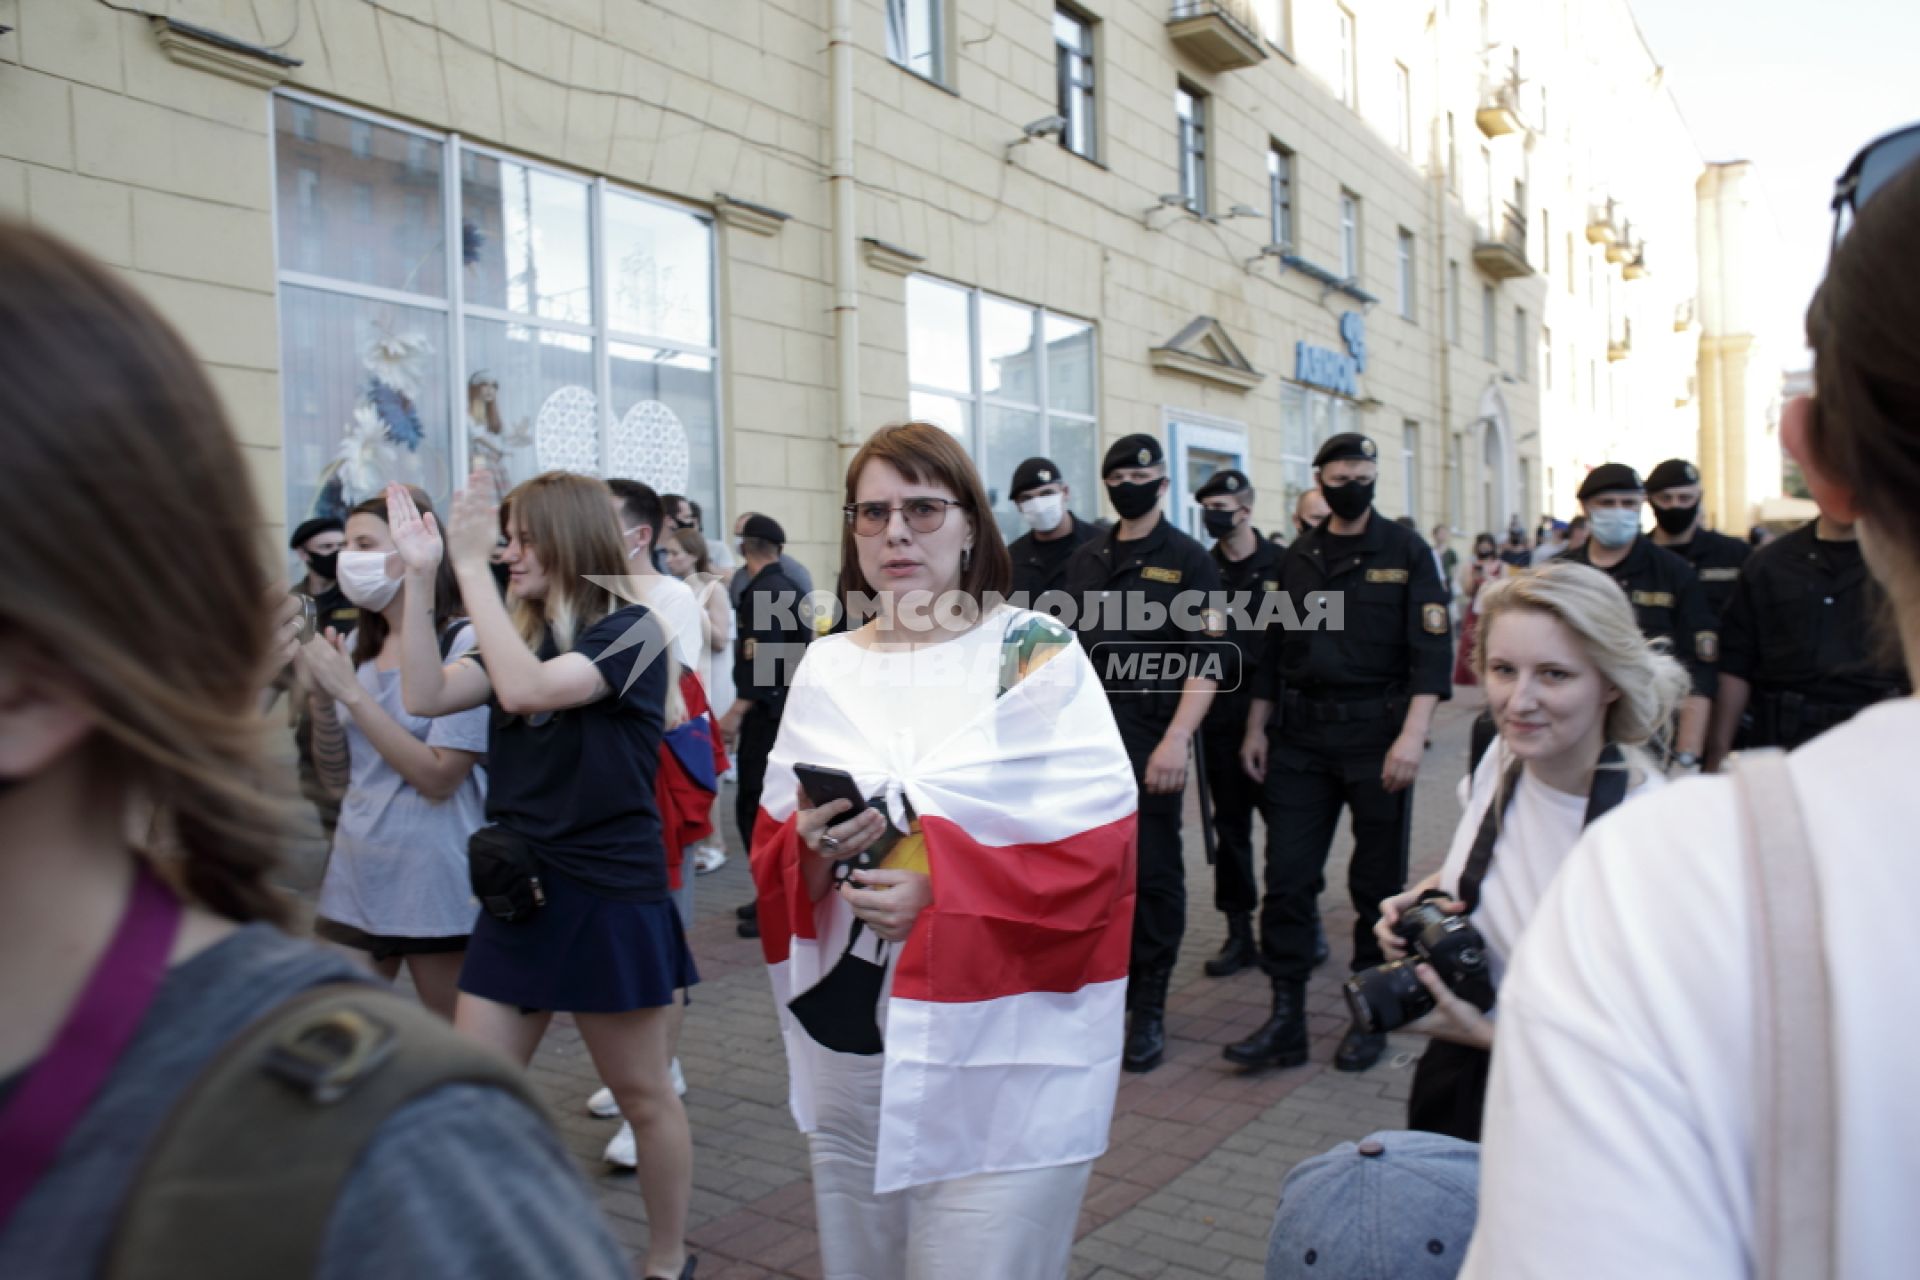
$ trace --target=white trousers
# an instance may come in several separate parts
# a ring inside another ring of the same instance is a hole
[[[1080,1209],[1092,1167],[1092,1161],[1034,1170],[980,1174],[877,1195],[874,1186],[880,1091],[880,1060],[820,1053],[815,1077],[818,1128],[809,1138],[821,1259],[826,1280],[1062,1280],[1067,1275]]]

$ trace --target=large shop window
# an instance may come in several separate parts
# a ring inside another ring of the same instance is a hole
[[[1344,397],[1317,392],[1297,384],[1285,383],[1281,386],[1282,471],[1285,489],[1285,507],[1289,520],[1300,495],[1313,486],[1312,459],[1327,440],[1338,433],[1360,431],[1359,405]]]
[[[487,470],[499,493],[542,471],[559,469],[638,480],[691,498],[720,520],[713,230],[710,219],[686,209],[434,134],[283,96],[276,99],[276,172],[288,518],[341,513],[396,479],[421,485],[442,502],[469,467]]]
[[[911,415],[946,427],[966,444],[987,485],[998,523],[1009,538],[1026,531],[1005,488],[1019,462],[1031,456],[1047,456],[1057,463],[1072,492],[1070,507],[1083,518],[1096,518],[1099,506],[1095,454],[1098,442],[1095,387],[1096,342],[1092,324],[927,277],[914,275],[907,283]]]

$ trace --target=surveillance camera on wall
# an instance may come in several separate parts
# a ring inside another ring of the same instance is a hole
[[[1069,122],[1066,117],[1056,114],[1040,119],[1023,126],[1023,133],[1030,138],[1062,134],[1068,126]]]

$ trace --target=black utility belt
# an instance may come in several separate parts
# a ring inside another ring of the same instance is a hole
[[[1282,704],[1285,714],[1320,723],[1356,723],[1381,719],[1404,713],[1408,700],[1403,696],[1390,695],[1348,699],[1329,698],[1317,699],[1295,691],[1288,690],[1282,692]]]

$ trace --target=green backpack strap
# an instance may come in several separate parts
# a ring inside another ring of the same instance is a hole
[[[381,1126],[403,1106],[445,1085],[468,1084],[501,1089],[545,1118],[522,1073],[511,1062],[468,1039],[415,1002],[368,983],[333,983],[307,990],[270,1010],[229,1042],[192,1083],[163,1123],[122,1208],[102,1273],[106,1280],[155,1280],[160,1277],[226,1280],[259,1277],[293,1280],[316,1273],[335,1204],[356,1164]]]

